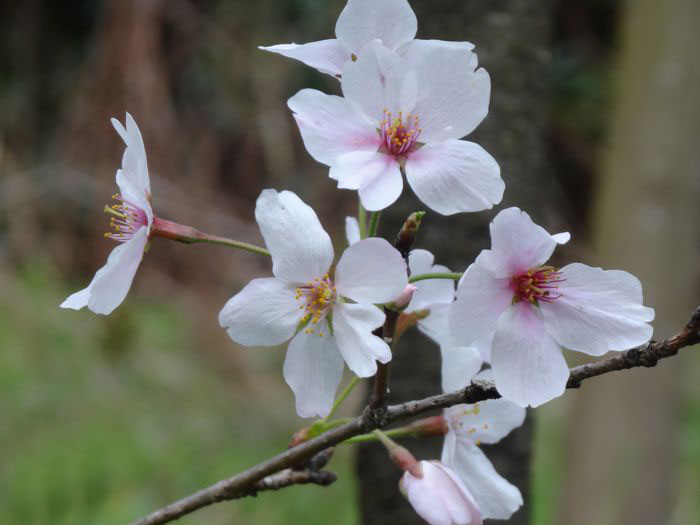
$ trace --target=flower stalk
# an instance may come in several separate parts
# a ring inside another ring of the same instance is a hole
[[[383,434],[388,437],[395,438],[399,438],[408,437],[415,438],[431,436],[441,436],[446,434],[448,430],[445,418],[441,415],[421,419],[404,426],[388,430],[384,430]],[[356,436],[343,442],[343,444],[370,442],[376,441],[380,439],[376,433],[373,432]]]
[[[380,211],[372,212],[370,216],[369,229],[367,236],[370,237],[376,237],[378,229],[378,224],[381,213]]]
[[[447,279],[458,280],[462,277],[463,273],[457,272],[440,272],[438,273],[428,273],[411,276],[409,279],[409,283],[413,283],[424,280],[435,279]]]
[[[362,203],[358,198],[358,225],[359,229],[360,239],[365,239],[367,236],[367,222],[366,211]]]
[[[202,243],[219,245],[247,251],[261,255],[270,256],[270,252],[266,249],[255,245],[223,237],[216,236],[204,233],[190,226],[184,225],[157,217],[154,218],[151,234],[160,237],[187,244]]]

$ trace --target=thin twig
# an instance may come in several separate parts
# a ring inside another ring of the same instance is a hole
[[[372,411],[368,406],[362,414],[349,422],[277,455],[237,475],[219,482],[165,507],[134,523],[134,525],[152,525],[166,523],[217,502],[244,496],[261,480],[275,473],[302,464],[317,453],[355,436],[380,428]],[[661,359],[676,355],[680,349],[700,343],[700,307],[698,307],[684,329],[675,336],[660,342],[651,342],[621,353],[616,356],[593,363],[572,368],[567,388],[578,388],[584,380],[610,372],[643,366],[652,367]],[[387,407],[384,425],[422,414],[432,410],[445,408],[459,404],[469,404],[501,397],[492,382],[477,380],[465,388],[452,392]]]
[[[313,484],[323,486],[327,486],[336,481],[337,477],[333,472],[328,471],[300,470],[286,469],[277,473],[270,475],[255,483],[251,487],[249,491],[239,493],[234,497],[228,499],[235,499],[247,496],[254,496],[263,491],[275,491],[292,485]]]
[[[384,409],[388,402],[389,396],[390,362],[386,363],[378,363],[372,393],[368,404],[371,411],[378,419],[378,423],[383,426],[382,422]],[[390,348],[392,345],[397,322],[399,317],[399,312],[393,310],[385,309],[386,319],[381,331],[381,336]]]

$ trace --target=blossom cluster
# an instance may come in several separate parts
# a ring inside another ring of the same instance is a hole
[[[302,62],[339,80],[341,96],[303,88],[287,102],[310,156],[328,167],[328,175],[342,189],[357,190],[362,212],[346,221],[346,247],[337,258],[331,239],[311,207],[293,192],[264,189],[256,202],[255,217],[267,249],[256,250],[270,255],[272,276],[251,280],[222,307],[218,321],[234,342],[247,346],[276,346],[289,341],[282,373],[295,396],[297,413],[303,417],[330,418],[340,400],[335,397],[346,365],[359,379],[376,375],[379,364],[392,360],[392,340],[381,336],[389,313],[412,321],[441,348],[443,390],[447,392],[466,387],[473,379],[493,381],[502,399],[448,408],[441,418],[445,440],[441,461],[402,460],[401,489],[422,517],[432,524],[476,524],[487,518],[506,519],[522,505],[521,492],[497,473],[479,445],[496,443],[524,422],[526,406],[536,407],[563,394],[569,374],[563,348],[595,356],[640,345],[651,338],[654,310],[643,305],[641,283],[629,273],[573,263],[560,268],[546,264],[556,247],[570,241],[569,233],[550,234],[517,207],[501,209],[490,224],[491,243],[462,274],[453,274],[427,251],[416,247],[406,256],[366,227],[366,210],[375,213],[393,204],[403,192],[404,179],[427,208],[442,215],[487,210],[500,203],[505,187],[497,161],[480,145],[464,140],[487,116],[491,84],[470,43],[415,39],[418,21],[406,0],[349,0],[336,23],[336,38],[305,44],[283,44],[260,48]],[[71,295],[60,306],[108,314],[124,300],[149,241],[156,236],[196,243],[188,228],[158,218],[153,210],[144,142],[134,119],[127,112],[125,126],[113,119],[112,123],[127,146],[116,179],[120,191],[113,206],[106,206],[114,232],[105,235],[119,243],[87,288]],[[229,246],[248,248],[233,240]]]

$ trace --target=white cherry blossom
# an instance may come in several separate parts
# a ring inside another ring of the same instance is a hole
[[[63,308],[80,309],[86,306],[95,313],[107,315],[121,304],[128,292],[147,245],[154,217],[151,201],[150,183],[143,140],[137,124],[129,113],[126,113],[126,128],[116,119],[111,119],[112,124],[127,146],[122,159],[122,167],[116,172],[116,182],[121,192],[112,196],[118,203],[105,207],[105,211],[111,215],[110,224],[114,231],[104,235],[120,243],[110,254],[106,264],[98,270],[88,287],[69,296],[60,306]]]
[[[569,372],[561,347],[598,356],[611,350],[620,351],[642,344],[650,339],[653,329],[648,323],[654,319],[654,310],[642,305],[642,286],[638,279],[627,272],[590,267],[579,263],[570,264],[560,269],[545,265],[557,245],[569,241],[569,233],[553,235],[534,223],[527,214],[516,208],[510,208],[500,212],[490,225],[492,248],[483,251],[465,273],[458,286],[457,297],[449,312],[450,331],[461,344],[475,344],[484,350],[484,357],[491,362],[497,387],[502,396],[522,406],[537,406],[564,393]]]
[[[418,462],[413,469],[405,471],[400,481],[401,490],[417,513],[431,525],[482,525],[482,517],[478,506],[468,489],[451,469],[437,461],[423,461]]]
[[[343,69],[342,88],[344,97],[328,95],[313,89],[303,89],[288,101],[288,105],[293,112],[307,149],[314,159],[330,167],[329,176],[338,182],[338,188],[357,190],[363,206],[372,212],[386,208],[398,198],[403,188],[402,172],[419,199],[432,209],[444,215],[490,208],[502,198],[504,187],[497,162],[480,145],[460,139],[475,129],[488,112],[490,81],[484,68],[476,69],[475,55],[446,47],[433,47],[408,57],[402,57],[376,42],[365,46],[355,62],[348,62]]]
[[[454,471],[473,496],[485,519],[508,519],[524,503],[519,489],[500,476],[479,446],[483,444],[495,444],[506,436],[514,429],[522,425],[525,418],[525,409],[503,398],[495,400],[490,400],[470,405],[455,405],[445,410],[444,415],[448,430],[446,434],[441,459],[443,464]],[[463,388],[471,382],[471,377],[458,372],[464,369],[463,363],[465,358],[464,352],[457,351],[443,355],[443,391],[448,392]],[[491,379],[492,375],[489,369],[477,375],[477,379]]]
[[[273,278],[254,279],[226,303],[219,316],[220,324],[235,342],[248,346],[274,346],[291,339],[283,368],[285,379],[295,393],[297,411],[302,417],[325,416],[329,413],[343,370],[343,360],[358,377],[370,377],[376,372],[376,362],[387,363],[391,358],[390,348],[382,339],[371,333],[385,321],[385,313],[374,304],[391,302],[407,285],[406,265],[398,251],[384,239],[372,238],[357,242],[343,252],[333,274],[331,267],[334,253],[330,238],[321,225],[314,211],[291,191],[263,190],[257,202],[255,216],[272,259]]]
[[[368,43],[375,41],[402,55],[409,55],[421,52],[434,47],[446,47],[470,52],[474,46],[467,42],[452,42],[436,40],[414,40],[417,30],[417,19],[407,0],[349,0],[339,17],[335,29],[337,39],[328,39],[299,45],[294,43],[269,46],[260,46],[260,49],[298,60],[324,73],[337,77],[341,76],[345,64],[355,59]]]

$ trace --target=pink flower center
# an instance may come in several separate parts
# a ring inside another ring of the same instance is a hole
[[[303,301],[299,308],[305,311],[301,321],[303,323],[308,323],[304,331],[308,334],[314,333],[318,328],[318,335],[323,336],[322,326],[319,324],[326,316],[337,299],[336,289],[328,274],[326,274],[321,278],[317,278],[303,286],[296,288],[296,295],[295,299]]]
[[[512,288],[514,293],[513,302],[526,301],[536,305],[539,301],[552,302],[563,295],[555,291],[560,287],[557,285],[565,280],[557,269],[551,266],[541,266],[541,267],[523,272],[512,277],[511,282]]]
[[[114,194],[111,198],[119,202],[110,206],[105,205],[104,211],[112,216],[110,219],[110,227],[115,231],[105,233],[104,236],[120,242],[125,242],[131,239],[140,228],[148,226],[148,221],[146,213],[140,208],[128,202],[119,194]]]
[[[414,149],[421,130],[418,126],[419,122],[419,117],[409,114],[405,119],[401,111],[395,118],[385,108],[379,131],[380,131],[382,142],[382,149],[395,156],[400,156],[410,152]]]

